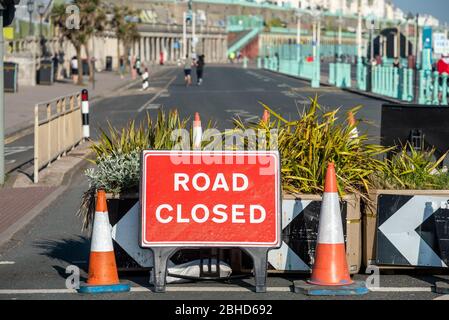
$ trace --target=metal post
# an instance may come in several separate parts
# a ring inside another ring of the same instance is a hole
[[[4,92],[4,60],[3,62],[4,54],[4,38],[3,31],[0,31],[0,91],[0,185],[3,185],[5,181],[5,153],[4,149],[5,135],[4,129],[5,121]],[[0,26],[3,26],[3,13],[4,7],[0,2]]]
[[[183,54],[182,59],[186,59],[185,58],[187,54],[186,48],[187,46],[187,26],[186,24],[187,14],[185,11],[183,14],[183,45],[182,52]]]
[[[341,58],[342,54],[342,22],[342,18],[340,15],[338,22],[338,50],[337,52],[338,58],[337,62],[339,62]]]
[[[358,2],[358,16],[357,35],[357,53],[358,59],[361,63],[362,51],[362,22],[361,5],[360,0]]]
[[[362,24],[361,5],[361,1],[359,0],[358,3],[358,14],[357,35],[357,79],[358,77],[357,82],[358,84],[364,81],[363,79],[362,81],[362,71],[363,67],[362,60],[362,47],[361,49],[362,43]]]
[[[90,62],[92,65],[92,86],[93,88],[91,89],[95,90],[96,81],[95,78],[95,42],[95,30],[94,33],[92,37],[92,55],[91,62]],[[125,55],[127,58],[128,54],[129,53],[124,53],[127,55]]]
[[[196,13],[193,12],[192,15],[192,52],[196,53]]]
[[[406,23],[405,38],[405,57],[408,58],[409,56],[409,45],[408,41],[409,37],[409,22],[407,19]]]
[[[419,43],[419,14],[416,15],[415,34],[415,62],[414,85],[415,83],[414,93],[415,103],[418,102],[419,96],[419,87],[418,83],[419,75],[418,68],[419,66],[418,61],[419,57],[419,47],[418,49]]]
[[[301,59],[301,24],[300,15],[298,11],[297,16],[297,61],[300,61]]]
[[[401,23],[400,21],[397,29],[397,33],[398,49],[398,53],[397,57],[398,57],[400,61],[401,59]]]
[[[374,32],[375,24],[374,20],[371,20],[370,36],[371,40],[370,57],[370,59],[373,59],[374,57]]]

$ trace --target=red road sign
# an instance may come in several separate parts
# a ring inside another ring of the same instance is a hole
[[[262,247],[277,247],[280,243],[280,165],[278,152],[263,152],[239,151],[234,152],[220,151],[144,151],[142,158],[141,202],[142,208],[142,231],[141,243],[142,247],[181,246]]]

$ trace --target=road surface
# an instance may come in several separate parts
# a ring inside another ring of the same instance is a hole
[[[169,285],[167,293],[161,294],[152,293],[148,286],[148,274],[122,274],[121,279],[132,284],[132,293],[91,296],[81,295],[66,287],[66,267],[74,264],[81,269],[81,278],[86,277],[90,244],[89,235],[81,232],[81,221],[76,215],[84,191],[89,187],[81,169],[70,182],[67,191],[30,223],[15,235],[12,240],[0,248],[0,299],[171,299],[201,299],[235,300],[256,299],[266,300],[293,299],[303,300],[312,298],[291,292],[292,279],[305,279],[308,275],[271,275],[268,279],[268,293],[258,295],[252,291],[253,278],[249,277],[229,283],[203,282]],[[114,126],[123,127],[130,119],[143,120],[147,111],[154,115],[160,107],[178,109],[182,116],[193,116],[194,112],[200,112],[204,124],[209,120],[216,120],[220,129],[232,128],[232,118],[239,117],[246,121],[258,120],[263,111],[261,101],[288,118],[297,113],[317,93],[323,106],[330,108],[340,107],[343,111],[360,104],[365,105],[357,117],[371,121],[374,125],[362,124],[359,129],[373,135],[379,135],[380,109],[382,102],[328,87],[312,91],[306,82],[266,71],[225,66],[209,66],[205,72],[204,85],[186,88],[183,83],[182,70],[169,68],[157,79],[152,79],[150,92],[141,92],[137,87],[96,102],[91,109],[91,129],[94,138],[98,136],[100,127],[105,128],[109,120]],[[347,297],[342,299],[424,299],[447,298],[431,292],[431,287],[436,281],[449,278],[441,275],[411,274],[381,275],[381,288],[362,297]],[[26,136],[7,147],[24,148],[22,152],[11,152],[7,159],[16,160],[32,152],[30,136]],[[363,281],[368,276],[361,274],[354,277]],[[312,299],[330,299],[322,297]]]

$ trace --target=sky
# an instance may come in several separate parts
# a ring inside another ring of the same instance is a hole
[[[446,21],[449,25],[449,0],[393,0],[392,2],[398,7],[402,9],[407,14],[410,10],[413,14],[420,13],[425,13],[430,14],[434,16],[439,19],[442,24]]]

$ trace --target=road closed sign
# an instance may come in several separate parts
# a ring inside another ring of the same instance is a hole
[[[142,157],[141,206],[142,206],[141,243],[142,247],[161,247],[165,246],[176,247],[212,246],[231,247],[277,247],[280,243],[280,165],[278,153],[269,151],[264,152],[240,151],[232,152],[222,151],[144,151]]]

